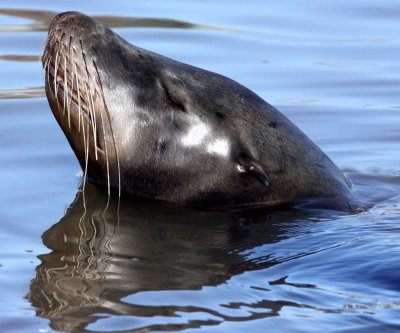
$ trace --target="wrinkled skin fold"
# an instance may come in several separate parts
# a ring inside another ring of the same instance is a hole
[[[250,205],[274,206],[279,205],[303,205],[343,210],[350,210],[353,196],[350,182],[334,164],[317,146],[280,112],[242,85],[221,75],[172,60],[130,44],[102,24],[81,13],[69,12],[57,15],[51,24],[42,59],[45,75],[46,94],[52,111],[77,157],[87,179],[108,189],[109,195],[112,190],[181,205],[216,207]]]

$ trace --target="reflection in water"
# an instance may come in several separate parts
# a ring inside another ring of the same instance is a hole
[[[40,56],[26,55],[0,55],[0,60],[10,61],[27,62],[39,62],[41,58]]]
[[[261,36],[270,40],[284,41],[292,43],[324,43],[347,44],[349,43],[361,45],[375,45],[390,44],[392,40],[385,38],[349,38],[304,36],[298,35],[295,31],[291,34],[282,34],[261,30],[245,30],[237,28],[225,27],[192,23],[180,20],[165,18],[153,18],[113,16],[100,16],[92,15],[90,16],[111,28],[145,27],[148,28],[167,28],[199,30],[221,31],[235,33],[246,33],[255,36]],[[52,19],[59,13],[42,10],[0,9],[0,14],[33,20],[32,24],[10,25],[0,25],[0,32],[46,31],[47,31]]]
[[[10,32],[33,31],[47,31],[50,24],[56,13],[49,11],[45,11],[13,9],[0,9],[0,14],[22,18],[29,19],[33,21],[33,23],[29,25],[28,24],[14,25],[0,25],[0,32]]]
[[[178,307],[138,306],[124,302],[122,298],[143,291],[180,290],[199,290],[206,286],[221,285],[232,277],[246,271],[257,270],[277,264],[279,260],[266,257],[255,259],[247,258],[242,254],[260,245],[277,242],[288,237],[288,231],[300,216],[300,212],[269,213],[263,210],[232,212],[208,212],[174,208],[151,203],[129,202],[111,200],[106,210],[107,196],[88,184],[85,190],[86,213],[83,206],[83,194],[79,192],[76,199],[61,220],[43,234],[43,243],[53,251],[40,256],[42,263],[36,268],[36,277],[31,284],[29,299],[39,315],[50,319],[52,327],[59,330],[81,330],[106,314],[151,317],[159,315],[173,316],[176,311],[183,310]],[[261,305],[270,309],[263,316],[275,316],[283,305],[279,301]],[[196,312],[196,308],[192,307],[184,311]],[[200,309],[212,314],[212,310]],[[302,217],[304,223],[304,211]]]
[[[178,20],[165,18],[142,18],[114,16],[91,16],[95,19],[112,28],[129,27],[179,28],[182,29],[191,29],[225,31],[237,31],[237,30],[220,27],[196,24]],[[32,20],[34,22],[30,24],[12,25],[0,25],[0,32],[10,32],[33,31],[47,31],[51,22],[58,12],[31,10],[7,9],[0,9],[0,14],[18,17]]]
[[[4,90],[0,90],[0,100],[3,99],[21,99],[32,98],[45,97],[45,92],[43,87],[33,87],[35,88],[14,89]]]

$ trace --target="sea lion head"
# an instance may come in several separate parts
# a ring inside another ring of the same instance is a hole
[[[272,205],[323,199],[346,210],[350,191],[349,183],[328,157],[282,114],[258,96],[238,83],[223,76],[170,59],[130,44],[101,23],[81,13],[67,12],[56,16],[51,24],[42,59],[46,77],[45,89],[50,106],[77,157],[86,176],[96,183],[145,197],[182,204],[229,205],[255,204]]]

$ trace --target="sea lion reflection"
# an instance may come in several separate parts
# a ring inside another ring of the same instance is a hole
[[[225,282],[233,276],[247,271],[269,267],[276,262],[247,260],[242,251],[285,238],[287,222],[296,218],[296,213],[280,212],[275,215],[264,211],[208,212],[174,208],[148,203],[133,202],[129,199],[120,203],[111,199],[106,210],[108,196],[87,183],[85,191],[86,213],[83,207],[83,196],[81,191],[62,219],[43,234],[43,243],[53,251],[40,256],[42,262],[36,269],[36,277],[32,282],[28,297],[38,314],[51,320],[52,328],[65,331],[82,330],[90,323],[96,321],[98,313],[138,316],[155,316],[170,310],[164,308],[136,306],[123,302],[121,298],[143,291],[174,290],[198,290],[205,286],[216,286]],[[119,206],[119,215],[115,213]]]

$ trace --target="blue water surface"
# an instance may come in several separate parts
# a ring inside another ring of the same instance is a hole
[[[377,1],[185,1],[95,1],[3,0],[0,5],[0,325],[1,332],[152,332],[171,331],[198,332],[400,332],[400,315],[400,76],[400,3],[393,0]],[[133,44],[184,62],[226,75],[248,87],[280,110],[320,146],[351,180],[357,193],[372,207],[367,212],[351,215],[325,211],[299,211],[199,212],[172,209],[148,203],[110,202],[106,213],[104,195],[88,185],[86,215],[79,189],[82,179],[79,164],[51,113],[44,92],[44,79],[40,59],[49,24],[56,12],[78,10],[110,24],[112,28]]]

